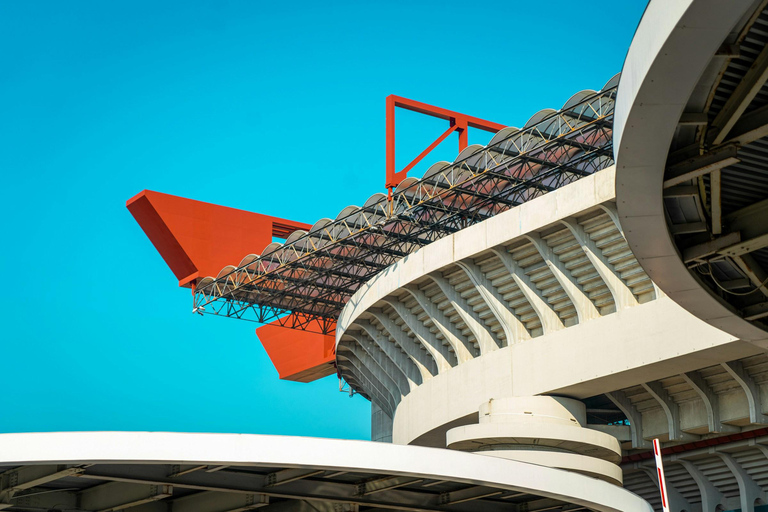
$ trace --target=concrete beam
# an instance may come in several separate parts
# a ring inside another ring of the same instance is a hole
[[[740,361],[733,361],[731,362],[721,363],[721,366],[737,381],[744,391],[748,401],[750,423],[755,424],[768,424],[768,418],[763,414],[759,386],[744,369]]]
[[[755,512],[755,503],[758,499],[765,500],[765,494],[762,490],[741,465],[730,455],[726,453],[715,451],[714,454],[721,458],[725,464],[734,476],[738,484],[739,492],[740,507],[742,512]]]
[[[400,369],[380,350],[369,340],[362,333],[353,331],[348,331],[344,334],[355,340],[358,343],[353,343],[345,344],[345,347],[350,349],[362,362],[370,367],[378,370],[387,381],[387,384],[390,390],[397,390],[398,393],[403,396],[407,395],[415,385],[413,382],[408,380]]]
[[[439,339],[401,302],[395,298],[390,297],[382,300],[388,304],[403,321],[405,325],[414,335],[414,336],[431,355],[437,366],[437,372],[440,373],[448,370],[458,363],[456,355]],[[402,332],[402,330],[394,321],[385,322],[379,321],[392,337],[398,335],[398,331]]]
[[[409,293],[418,303],[420,307],[424,310],[437,328],[454,349],[458,362],[461,363],[473,359],[479,354],[476,350],[450,320],[445,313],[438,308],[416,285],[406,285],[403,289]]]
[[[568,228],[573,236],[581,246],[584,252],[610,291],[614,298],[615,305],[617,310],[624,309],[628,307],[636,306],[638,303],[632,291],[622,279],[619,274],[604,255],[601,250],[575,219],[562,219],[560,222]]]
[[[768,233],[768,199],[766,199],[750,205],[729,214],[723,219],[728,226],[731,232],[740,231],[742,234],[742,240],[748,240]]]
[[[678,406],[659,382],[648,382],[641,385],[659,404],[667,417],[669,441],[695,440],[700,437],[685,433],[681,429],[679,406]]]
[[[425,346],[411,338],[391,320],[389,316],[380,310],[373,309],[369,311],[383,327],[385,331],[406,353],[414,361],[421,372],[422,376],[422,380],[427,380],[438,373],[438,367],[430,352]]]
[[[710,200],[711,222],[712,235],[720,235],[722,232],[722,215],[721,192],[721,170],[715,170],[710,175]]]
[[[189,467],[184,465],[174,465],[172,471],[168,476],[172,478],[176,476],[181,476],[195,471],[207,469],[209,467],[206,465],[198,465]]]
[[[587,320],[597,318],[601,316],[594,304],[585,293],[581,286],[565,265],[555,254],[551,247],[536,234],[528,234],[524,236],[529,240],[539,253],[551,272],[566,294],[575,308],[577,313],[579,324]]]
[[[317,501],[291,500],[289,501],[284,501],[269,505],[268,507],[264,508],[262,512],[359,512],[359,505],[355,503],[323,502]]]
[[[361,345],[361,342],[350,333],[347,333],[358,342],[345,343],[343,350],[351,352],[386,389],[391,396],[396,397],[396,403],[400,402],[403,396],[407,395],[411,390],[410,386],[407,382],[403,383],[394,380],[387,371],[380,366]]]
[[[367,334],[396,365],[402,369],[408,379],[418,384],[422,383],[425,374],[429,375],[429,371],[414,357],[404,348],[392,342],[386,337],[374,326],[369,322],[365,320],[360,320],[356,323],[364,329]],[[401,347],[405,352],[401,351]]]
[[[265,488],[248,473],[229,472],[225,475],[220,472],[214,473],[196,472],[173,479],[175,487],[209,491],[234,495],[257,494],[310,501],[314,507],[320,503],[354,503],[368,507],[393,510],[409,510],[415,512],[436,512],[443,509],[438,502],[439,494],[398,488],[385,490],[362,496],[357,494],[358,484],[326,480],[316,480],[302,479],[274,488]],[[119,467],[102,466],[90,468],[85,474],[87,478],[105,480],[159,485],[169,481],[165,475],[163,468],[154,468],[144,465],[140,468],[127,466]],[[471,501],[466,503],[454,502],[452,509],[456,512],[501,512],[509,509],[509,504],[490,501],[478,502]],[[198,512],[194,508],[194,502],[191,496],[177,500],[190,499],[190,505],[180,512]],[[219,510],[213,510],[209,512],[230,512]]]
[[[735,231],[706,242],[688,247],[683,250],[683,261],[687,264],[696,261],[703,261],[716,254],[721,250],[734,245],[741,241],[741,232]]]
[[[694,464],[695,463],[681,459],[677,459],[674,454],[670,460],[683,466],[690,475],[696,484],[701,498],[702,507],[702,511],[716,511],[718,506],[724,504],[725,497]]]
[[[679,123],[682,126],[706,126],[708,123],[708,114],[701,112],[690,113],[684,112],[681,116]]]
[[[746,320],[756,320],[768,316],[768,302],[761,302],[763,303],[754,304],[750,306],[743,308],[742,312]]]
[[[718,396],[707,383],[698,371],[685,373],[680,375],[685,381],[699,396],[704,404],[707,415],[708,432],[717,433],[727,431],[733,431],[740,430],[736,427],[722,424],[720,417],[719,402]]]
[[[605,393],[605,394],[625,415],[629,421],[630,425],[630,430],[632,438],[632,448],[636,449],[643,448],[650,448],[652,444],[643,438],[642,425],[642,415],[621,390]]]
[[[530,339],[530,335],[525,326],[514,313],[498,291],[494,287],[489,279],[483,274],[478,266],[469,260],[464,260],[455,262],[464,272],[470,280],[490,310],[502,327],[506,338],[506,344],[510,344],[519,342]]]
[[[467,302],[439,272],[434,272],[426,275],[439,287],[441,291],[446,297],[456,312],[462,320],[472,332],[480,348],[480,354],[484,355],[500,348],[499,343],[481,317],[469,306]]]
[[[672,235],[692,234],[697,233],[704,233],[709,231],[708,226],[706,222],[687,222],[689,223],[675,224],[669,224],[669,230]]]
[[[668,502],[670,512],[684,512],[692,510],[690,504],[685,498],[672,484],[669,480],[667,480]],[[643,464],[635,463],[635,467],[647,475],[653,482],[656,487],[659,488],[659,484],[658,475],[656,470]],[[715,512],[713,508],[711,512]]]
[[[344,334],[348,335],[356,341],[374,361],[377,366],[394,382],[401,391],[401,395],[405,395],[418,385],[408,378],[402,369],[383,352],[364,332],[354,331],[348,331]]]
[[[509,252],[503,247],[493,248],[492,251],[500,260],[512,277],[515,283],[531,306],[541,322],[544,335],[564,328],[564,325],[552,306],[547,302],[546,298],[536,286],[527,274],[522,270]]]
[[[383,384],[370,373],[351,351],[342,346],[338,346],[337,361],[340,368],[344,368],[351,372],[360,383],[365,390],[372,395],[375,395],[379,402],[379,406],[392,417],[399,401],[399,398],[392,395]],[[346,365],[345,361],[349,362]]]

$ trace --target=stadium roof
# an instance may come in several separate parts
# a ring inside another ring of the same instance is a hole
[[[408,177],[398,185],[390,201],[386,194],[376,193],[359,206],[347,206],[333,220],[325,218],[316,222],[309,231],[295,231],[284,244],[272,243],[260,255],[248,254],[238,264],[224,267],[217,276],[201,279],[194,291],[194,312],[239,318],[263,323],[276,322],[283,326],[328,334],[334,332],[336,319],[344,305],[361,285],[399,259],[436,240],[553,190],[612,165],[612,131],[614,104],[619,75],[615,75],[600,91],[584,90],[573,95],[559,111],[544,109],[532,116],[522,128],[507,127],[496,133],[487,146],[471,145],[461,152],[453,163],[439,162],[431,166],[420,179]]]

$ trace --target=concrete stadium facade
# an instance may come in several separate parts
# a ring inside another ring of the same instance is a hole
[[[372,403],[372,442],[241,435],[130,433],[0,434],[0,509],[162,512],[183,512],[403,510],[426,511],[649,511],[662,509],[650,440],[660,439],[667,477],[669,510],[676,512],[764,511],[768,504],[768,253],[768,148],[768,1],[651,0],[635,35],[619,81],[612,130],[615,163],[436,240],[405,255],[360,286],[341,310],[335,326],[335,363],[339,378]],[[469,146],[456,161],[469,162],[487,148]],[[585,90],[565,105],[572,105],[591,94]],[[185,269],[184,284],[198,277]]]

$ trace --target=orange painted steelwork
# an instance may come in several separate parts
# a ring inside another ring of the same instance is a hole
[[[216,276],[225,266],[238,263],[249,253],[259,253],[276,238],[285,238],[298,229],[309,230],[311,226],[306,224],[161,193],[146,190],[127,201],[126,206],[177,278],[180,286],[194,288],[197,280],[207,276]],[[335,373],[334,336],[298,331],[269,324],[257,329],[257,334],[282,379],[307,382]]]
[[[236,265],[248,254],[259,253],[272,242],[272,237],[285,238],[298,229],[309,230],[310,225],[162,193],[145,190],[126,202],[127,207],[179,281],[179,286],[194,287],[198,279],[208,276],[216,276],[227,265]]]
[[[291,329],[271,323],[256,329],[256,334],[267,352],[281,379],[302,382],[310,382],[336,373],[335,362],[335,336],[318,334],[300,330]]]
[[[207,276],[216,277],[225,266],[238,264],[246,255],[262,252],[272,241],[273,237],[285,239],[296,230],[309,230],[311,225],[146,190],[127,201],[127,207],[175,275],[180,285],[194,289],[198,281]],[[408,171],[451,134],[457,132],[459,136],[459,152],[467,147],[467,128],[472,127],[495,133],[505,126],[419,102],[392,95],[387,97],[387,152],[386,185],[390,191],[406,177]],[[307,382],[335,373],[335,336],[315,333],[283,327],[275,322],[256,328],[257,335],[282,379]],[[395,172],[395,111],[396,107],[447,120],[451,126],[401,172]]]
[[[495,133],[506,126],[413,100],[390,94],[386,99],[386,181],[385,185],[389,190],[391,195],[393,189],[407,176],[407,172],[412,168],[452,133],[457,132],[459,136],[459,153],[468,146],[468,138],[467,131],[469,127]],[[448,120],[450,124],[449,128],[402,170],[396,172],[395,159],[395,113],[397,107],[438,118]]]

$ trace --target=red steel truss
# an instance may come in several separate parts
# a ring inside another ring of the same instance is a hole
[[[452,133],[457,132],[459,136],[458,152],[460,153],[468,146],[468,128],[471,127],[494,133],[504,129],[504,125],[499,124],[413,100],[390,94],[386,99],[386,181],[385,186],[389,189],[390,197],[394,188],[407,177],[408,172]],[[396,107],[449,121],[449,128],[403,169],[396,173],[395,154],[395,121]]]

